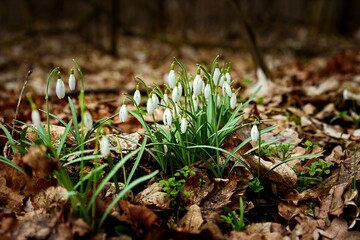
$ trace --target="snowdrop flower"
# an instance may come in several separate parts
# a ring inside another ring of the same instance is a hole
[[[170,88],[173,89],[175,87],[176,83],[176,75],[174,69],[174,61],[171,65],[171,69],[168,75],[168,83]]]
[[[200,95],[203,90],[203,86],[204,84],[202,80],[200,75],[198,74],[197,74],[194,80],[193,85],[193,94],[196,96]]]
[[[222,86],[222,91],[224,95],[228,95],[230,98],[232,94],[232,91],[230,85],[227,81],[224,81],[223,85]]]
[[[152,96],[154,106],[154,110],[157,106],[158,108],[159,102],[160,104],[159,99],[155,93],[153,93]]]
[[[219,86],[223,86],[223,84],[225,80],[225,76],[223,75],[220,77]]]
[[[206,100],[210,97],[211,91],[210,84],[206,84],[205,88],[204,89],[204,96]]]
[[[217,67],[216,67],[213,74],[213,81],[215,86],[218,86],[220,76],[221,72],[220,74],[220,69]]]
[[[178,86],[175,86],[172,92],[172,98],[175,103],[178,103],[180,99],[181,96],[179,92]]]
[[[163,106],[167,106],[169,102],[169,98],[167,94],[167,88],[164,93],[164,95],[162,99],[161,100],[161,105]]]
[[[127,120],[128,116],[128,112],[127,107],[125,103],[125,100],[124,100],[119,112],[119,117],[121,122],[125,122]]]
[[[187,116],[183,116],[181,119],[180,130],[181,133],[185,133],[187,129],[188,125],[188,121],[186,117]]]
[[[178,81],[178,85],[177,85],[179,92],[178,90],[179,94],[179,97],[180,99],[183,93],[183,88],[180,82],[181,81]]]
[[[61,75],[62,74],[58,73],[58,77],[56,85],[56,94],[60,100],[61,99],[64,98],[65,94],[65,85],[62,79],[61,80]]]
[[[149,115],[153,114],[155,109],[157,105],[158,104],[154,103],[154,101],[152,97],[150,95],[149,97],[147,103],[147,112]],[[149,94],[151,95],[153,94]]]
[[[231,83],[231,76],[229,72],[226,72],[225,76],[226,80],[230,85]]]
[[[173,118],[178,118],[176,117],[180,115],[180,108],[178,104],[175,104],[174,107],[173,114]]]
[[[251,139],[253,142],[257,142],[259,138],[259,131],[257,125],[253,125],[251,129]]]
[[[197,96],[193,95],[192,98],[193,98],[194,110],[197,111],[199,106],[199,100]]]
[[[236,105],[237,98],[236,97],[236,93],[232,93],[230,100],[230,105],[231,109],[234,109]]]
[[[37,128],[39,128],[39,127],[41,123],[41,118],[38,110],[34,109],[33,109],[31,113],[31,117],[33,125]]]
[[[89,111],[87,109],[84,113],[84,114],[83,118],[84,117],[83,121],[85,126],[89,129],[92,129],[93,125],[93,120],[91,115]]]
[[[134,96],[133,96],[136,106],[139,106],[140,104],[141,98],[141,94],[139,90],[139,86],[137,83],[136,90],[134,93]]]
[[[164,126],[165,125],[170,126],[172,123],[172,115],[171,110],[167,107],[164,112],[163,119]]]
[[[110,144],[107,136],[102,136],[100,142],[100,152],[102,157],[107,157],[110,153],[110,147],[109,149]]]
[[[69,78],[69,82],[68,82],[70,90],[75,90],[76,82],[75,76],[74,73],[74,69],[71,69],[70,75]]]

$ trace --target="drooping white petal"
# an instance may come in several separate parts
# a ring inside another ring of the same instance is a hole
[[[235,108],[236,104],[237,98],[235,93],[232,93],[230,100],[230,106],[233,110]]]
[[[93,125],[93,120],[91,115],[89,111],[85,111],[84,113],[84,117],[83,121],[85,126],[89,129],[92,129]]]
[[[257,125],[253,125],[251,129],[251,139],[253,142],[257,142],[259,138],[259,131]]]
[[[199,100],[197,96],[193,95],[192,98],[193,98],[194,110],[197,111],[199,106]]]
[[[220,70],[219,68],[215,68],[213,75],[213,81],[215,86],[218,86],[220,76],[221,72],[220,74]]]
[[[187,129],[188,125],[188,119],[187,121],[186,117],[182,117],[181,120],[180,131],[181,133],[185,133]]]
[[[172,123],[172,113],[170,109],[168,108],[166,108],[164,112],[163,119],[164,126],[165,125],[170,126]]]
[[[119,117],[121,122],[125,122],[127,120],[128,116],[128,112],[126,104],[123,104],[120,109],[119,113]]]
[[[156,106],[154,103],[152,98],[150,97],[149,96],[147,103],[147,112],[149,115],[153,114],[154,110],[155,110],[155,106]]]
[[[210,97],[211,91],[210,84],[206,84],[205,88],[204,89],[204,95],[205,99],[208,99]]]
[[[220,77],[219,86],[223,86],[223,84],[225,80],[225,75],[223,75]]]
[[[61,99],[64,98],[65,94],[65,85],[62,79],[58,78],[60,79],[57,79],[56,88],[56,94],[60,100]]]
[[[193,83],[193,94],[196,96],[200,95],[203,89],[202,90],[203,86],[203,82],[200,75],[196,75],[196,76]]]
[[[41,118],[38,110],[34,109],[33,111],[32,109],[31,116],[32,122],[35,127],[38,128],[40,126],[41,122]]]
[[[217,95],[217,107],[220,107],[222,104],[222,99],[220,95]]]
[[[170,88],[173,89],[175,87],[176,83],[176,75],[174,70],[172,69],[171,69],[168,75],[168,83]]]
[[[179,102],[180,98],[180,96],[178,86],[175,86],[172,92],[172,99],[175,103]]]
[[[76,82],[75,76],[74,74],[70,74],[69,78],[69,82],[68,82],[70,90],[75,90]]]
[[[136,106],[139,106],[140,104],[141,98],[141,94],[139,90],[137,88],[135,92],[134,91],[134,96],[133,96]]]
[[[179,82],[177,86],[179,91],[179,99],[180,99],[183,93],[183,88],[180,82]]]
[[[152,95],[153,103],[155,105],[154,108],[155,110],[156,106],[157,108],[160,102],[158,97],[154,92]]]
[[[230,85],[231,83],[231,76],[229,72],[226,72],[225,76],[226,80]]]
[[[224,81],[222,88],[223,93],[224,95],[228,95],[230,98],[232,94],[232,91],[230,85],[227,81]]]
[[[161,99],[161,105],[163,106],[167,106],[169,102],[169,98],[167,94],[168,93],[164,93],[163,99]]]
[[[110,144],[108,139],[107,136],[102,136],[100,142],[100,152],[102,157],[107,157],[110,153]]]

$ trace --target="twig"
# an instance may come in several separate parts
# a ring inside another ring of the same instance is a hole
[[[32,70],[29,70],[27,74],[23,85],[19,96],[14,118],[13,123],[11,134],[12,137],[14,137],[14,132],[15,130],[18,113],[22,98],[24,92],[28,82],[29,82],[30,76],[32,72]],[[9,148],[8,145],[9,147],[8,141],[5,145],[3,152],[5,157],[7,157],[7,153]]]

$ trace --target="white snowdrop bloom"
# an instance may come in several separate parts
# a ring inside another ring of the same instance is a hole
[[[193,94],[196,96],[200,95],[203,89],[203,82],[200,75],[198,73],[195,78],[193,84]]]
[[[64,98],[65,94],[65,85],[62,79],[60,78],[57,79],[56,88],[56,94],[60,100],[61,99]]]
[[[223,84],[225,80],[225,75],[222,75],[220,78],[219,85],[217,86],[223,86]]]
[[[176,103],[178,103],[180,99],[180,96],[178,86],[176,86],[173,88],[172,95],[172,100]]]
[[[219,68],[217,68],[219,67],[215,68],[213,75],[213,81],[215,86],[218,86],[220,75],[221,73]]]
[[[168,75],[168,83],[170,88],[173,89],[175,87],[176,83],[176,75],[174,70],[172,69],[171,69]]]
[[[84,113],[84,117],[83,121],[85,126],[89,129],[92,129],[93,125],[93,120],[91,115],[89,111],[87,109]]]
[[[210,97],[211,91],[210,84],[206,84],[205,88],[204,89],[204,96],[206,100]]]
[[[155,105],[154,108],[158,107],[159,103],[160,103],[159,100],[158,96],[154,93],[152,94],[153,104]]]
[[[123,104],[120,109],[119,114],[120,122],[125,122],[127,120],[128,116],[128,112],[126,104],[123,103]]]
[[[156,103],[154,103],[154,101],[152,97],[149,97],[147,103],[147,112],[149,115],[153,114],[156,107]]]
[[[229,72],[226,72],[225,76],[226,80],[230,85],[231,83],[231,76]]]
[[[165,125],[170,126],[172,123],[172,113],[170,109],[168,108],[166,108],[164,112],[163,119],[164,126]]]
[[[197,96],[193,95],[192,98],[193,98],[194,110],[197,111],[199,106],[199,100]]]
[[[100,142],[100,152],[102,157],[107,157],[110,153],[110,144],[107,136],[102,136]]]
[[[133,96],[136,106],[139,106],[141,101],[141,94],[139,90],[140,89],[136,89],[135,93],[134,91],[134,96]]]
[[[179,81],[177,86],[179,91],[179,99],[180,99],[183,93],[183,88],[180,82]]]
[[[70,91],[71,90],[75,90],[76,82],[75,76],[73,72],[73,69],[71,73],[72,74],[70,74],[68,82],[69,86]]]
[[[163,98],[161,100],[161,105],[163,106],[167,106],[169,102],[169,98],[167,94],[167,91],[165,91]]]
[[[257,142],[259,138],[259,131],[257,125],[253,125],[251,129],[251,139],[253,142]]]
[[[185,133],[187,129],[188,125],[188,121],[186,117],[182,117],[181,119],[180,130],[181,133]]]
[[[234,93],[232,93],[230,100],[230,106],[233,110],[235,108],[237,100],[236,94]]]
[[[224,95],[228,95],[230,98],[232,94],[232,91],[230,85],[227,81],[224,81],[223,85],[222,86],[222,90]]]
[[[38,110],[34,109],[33,109],[31,113],[31,117],[33,125],[37,128],[40,126],[41,122],[41,118]]]
[[[173,113],[173,117],[174,119],[178,117],[179,115],[180,117],[180,108],[178,104],[175,104],[174,106],[174,110],[172,111]]]
[[[343,94],[343,98],[344,100],[348,100],[352,99],[352,95],[350,91],[348,89],[344,89]]]

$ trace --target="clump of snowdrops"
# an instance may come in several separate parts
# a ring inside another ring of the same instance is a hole
[[[139,83],[133,96],[127,95],[137,109],[130,112],[142,125],[146,131],[146,135],[150,140],[147,148],[159,165],[162,171],[174,173],[176,169],[193,164],[195,162],[204,161],[216,177],[221,177],[230,158],[223,163],[220,162],[220,152],[226,152],[221,146],[229,135],[248,124],[242,122],[243,110],[254,97],[256,93],[244,103],[237,103],[237,91],[234,87],[229,63],[220,68],[217,57],[208,71],[204,66],[198,65],[197,72],[193,75],[188,74],[184,65],[176,59],[171,65],[167,78],[167,82],[161,87],[155,84],[151,89],[142,79],[138,78]],[[159,109],[163,110],[163,122],[159,123],[155,121],[155,112]],[[146,105],[141,103],[140,87],[146,91],[147,99]],[[144,115],[152,116],[154,120],[152,123],[145,121]],[[250,142],[250,138],[246,142]]]

